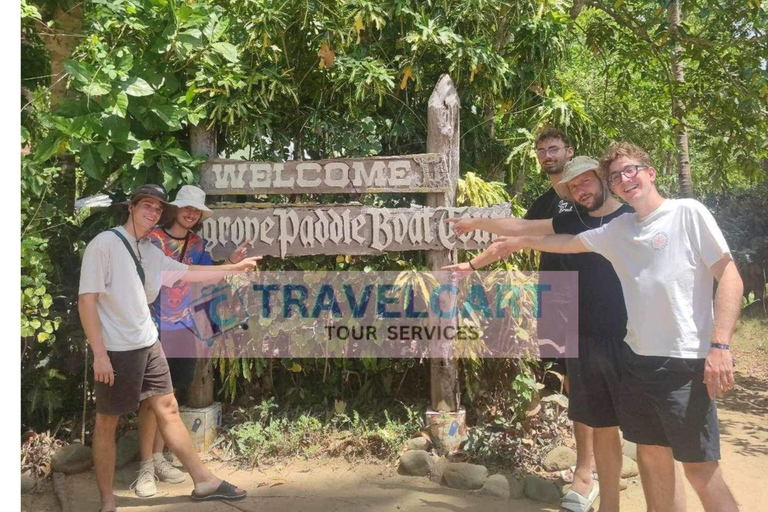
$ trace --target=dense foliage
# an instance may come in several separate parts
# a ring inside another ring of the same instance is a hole
[[[102,192],[118,198],[138,183],[159,182],[170,190],[195,181],[199,159],[189,153],[190,126],[215,128],[221,155],[266,160],[418,153],[426,147],[426,102],[440,74],[449,72],[461,97],[461,182],[457,199],[467,204],[487,204],[513,196],[516,214],[548,185],[537,169],[531,143],[538,128],[549,123],[566,128],[580,153],[598,154],[610,139],[630,139],[650,149],[664,173],[664,187],[674,194],[675,127],[670,100],[680,94],[686,99],[696,190],[701,194],[748,187],[765,175],[768,85],[764,60],[767,5],[750,1],[729,8],[709,0],[682,1],[686,87],[669,81],[669,35],[665,41],[664,2],[579,2],[527,0],[506,1],[472,0],[338,0],[330,2],[287,0],[97,0],[91,2],[22,0],[22,283],[22,373],[24,426],[40,429],[60,419],[71,423],[80,410],[88,377],[85,345],[75,312],[80,251],[93,235],[115,221],[107,212],[75,213],[75,198]],[[252,394],[329,407],[337,400],[346,400],[355,409],[374,403],[380,409],[401,399],[428,396],[428,365],[413,360],[221,360],[217,364],[221,397],[231,401]],[[494,397],[509,401],[498,410],[521,412],[533,396],[529,371],[478,360],[464,366],[466,399],[481,404]],[[321,257],[267,262],[269,269],[355,269],[394,270],[422,267],[422,254],[391,254],[379,257]],[[489,375],[518,375],[505,390],[481,388]],[[362,202],[386,206],[403,205],[403,197],[364,196]],[[530,269],[531,259],[523,255],[512,263]],[[307,201],[347,199],[309,197]]]

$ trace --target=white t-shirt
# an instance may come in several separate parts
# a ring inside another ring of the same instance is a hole
[[[700,203],[691,199],[666,200],[655,211],[643,218],[634,213],[621,216],[600,228],[584,232],[578,235],[587,248],[602,255],[611,262],[621,282],[628,315],[626,342],[638,355],[672,357],[692,359],[706,357],[710,347],[714,319],[713,306],[713,274],[709,268],[731,252],[711,213]]]
[[[110,351],[128,351],[150,346],[158,340],[158,331],[150,315],[149,304],[155,300],[162,286],[171,286],[188,270],[188,266],[168,257],[145,237],[138,243],[146,283],[142,286],[134,261],[120,238],[114,233],[106,231],[96,236],[86,247],[81,269],[79,294],[98,293],[97,309],[106,348]],[[121,226],[117,228],[128,241],[137,257],[136,239]]]

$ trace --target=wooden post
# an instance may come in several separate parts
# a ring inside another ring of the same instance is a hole
[[[194,376],[187,393],[185,405],[192,408],[204,408],[210,406],[213,402],[214,397],[213,366],[210,358],[202,358],[197,360]],[[215,129],[207,129],[201,124],[197,126],[190,126],[190,139],[191,153],[196,156],[203,156],[209,158],[218,158]]]
[[[427,152],[443,154],[449,175],[450,185],[446,192],[427,195],[427,205],[432,207],[455,206],[456,188],[459,174],[460,112],[460,101],[453,82],[447,74],[443,74],[438,81],[428,103],[428,119]],[[437,448],[444,453],[457,449],[461,435],[465,431],[463,411],[459,411],[460,399],[458,377],[458,368],[455,360],[449,357],[436,357],[434,353],[430,361],[431,401],[432,411],[428,411],[427,420]],[[439,271],[443,266],[456,262],[456,250],[441,250],[427,252],[427,264],[432,271]]]

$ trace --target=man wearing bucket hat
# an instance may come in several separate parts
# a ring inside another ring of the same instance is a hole
[[[610,263],[604,258],[594,253],[566,258],[563,270],[577,271],[579,291],[579,358],[566,358],[567,372],[570,380],[569,393],[569,417],[573,422],[586,425],[592,429],[594,455],[600,484],[576,479],[561,505],[564,510],[579,512],[589,510],[600,493],[601,511],[618,511],[622,454],[618,429],[617,400],[619,385],[617,353],[626,330],[626,312],[620,283]],[[530,220],[522,219],[451,219],[458,234],[480,229],[503,235],[543,235],[559,233],[580,233],[603,225],[634,209],[618,202],[597,175],[598,161],[587,156],[578,156],[565,164],[563,175],[559,182],[554,184],[554,189],[560,198],[576,204],[578,208],[549,219]],[[446,270],[464,271],[478,269],[500,259],[502,255],[493,246],[468,262],[447,266]]]
[[[624,438],[637,444],[637,461],[648,507],[660,511],[685,511],[685,500],[674,461],[682,462],[683,471],[707,512],[731,512],[740,509],[723,478],[720,463],[720,440],[715,396],[734,387],[733,361],[730,352],[730,342],[740,313],[743,284],[725,239],[713,216],[704,205],[692,199],[665,199],[656,187],[657,172],[648,153],[631,142],[620,142],[612,145],[601,158],[599,172],[616,195],[634,207],[637,212],[622,216],[598,228],[575,235],[562,234],[542,237],[512,237],[495,241],[500,253],[507,255],[526,247],[572,255],[595,252],[610,260],[621,283],[627,309],[627,333],[620,347],[621,374],[620,417]]]
[[[161,343],[166,356],[174,389],[182,392],[186,390],[193,380],[197,361],[196,355],[203,342],[196,336],[190,306],[191,283],[179,281],[162,291],[150,308],[153,320],[159,329]],[[196,186],[184,185],[178,192],[167,213],[161,221],[161,225],[152,230],[146,237],[168,257],[189,265],[213,265],[213,260],[205,249],[206,243],[197,233],[203,220],[211,216],[213,212],[205,205],[206,193]],[[175,467],[163,456],[165,443],[153,413],[148,407],[141,407],[139,416],[141,425],[139,439],[141,463],[134,490],[138,497],[152,497],[157,491],[156,480],[168,483],[182,483],[186,478],[186,474]],[[233,264],[242,261],[246,255],[245,245],[246,241],[229,256],[228,262]]]
[[[243,499],[247,493],[216,477],[202,464],[178,412],[178,405],[174,397],[167,363],[160,346],[157,329],[151,318],[149,303],[157,297],[161,286],[169,286],[180,280],[191,282],[211,281],[254,268],[259,257],[246,258],[238,263],[214,267],[187,265],[167,257],[147,239],[147,235],[157,224],[167,203],[165,191],[159,185],[145,185],[137,188],[123,205],[127,207],[128,218],[124,225],[99,234],[86,246],[81,269],[78,308],[85,335],[92,349],[97,413],[93,437],[94,468],[101,501],[101,512],[116,511],[115,498],[112,487],[116,457],[115,434],[120,416],[134,412],[142,405],[153,411],[160,429],[170,448],[188,470],[194,482],[193,499]]]

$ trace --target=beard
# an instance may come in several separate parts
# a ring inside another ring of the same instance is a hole
[[[592,212],[597,210],[603,206],[606,200],[606,196],[604,186],[601,182],[600,185],[600,190],[598,194],[593,196],[593,200],[591,204],[587,205],[588,204],[578,203],[586,212]]]

